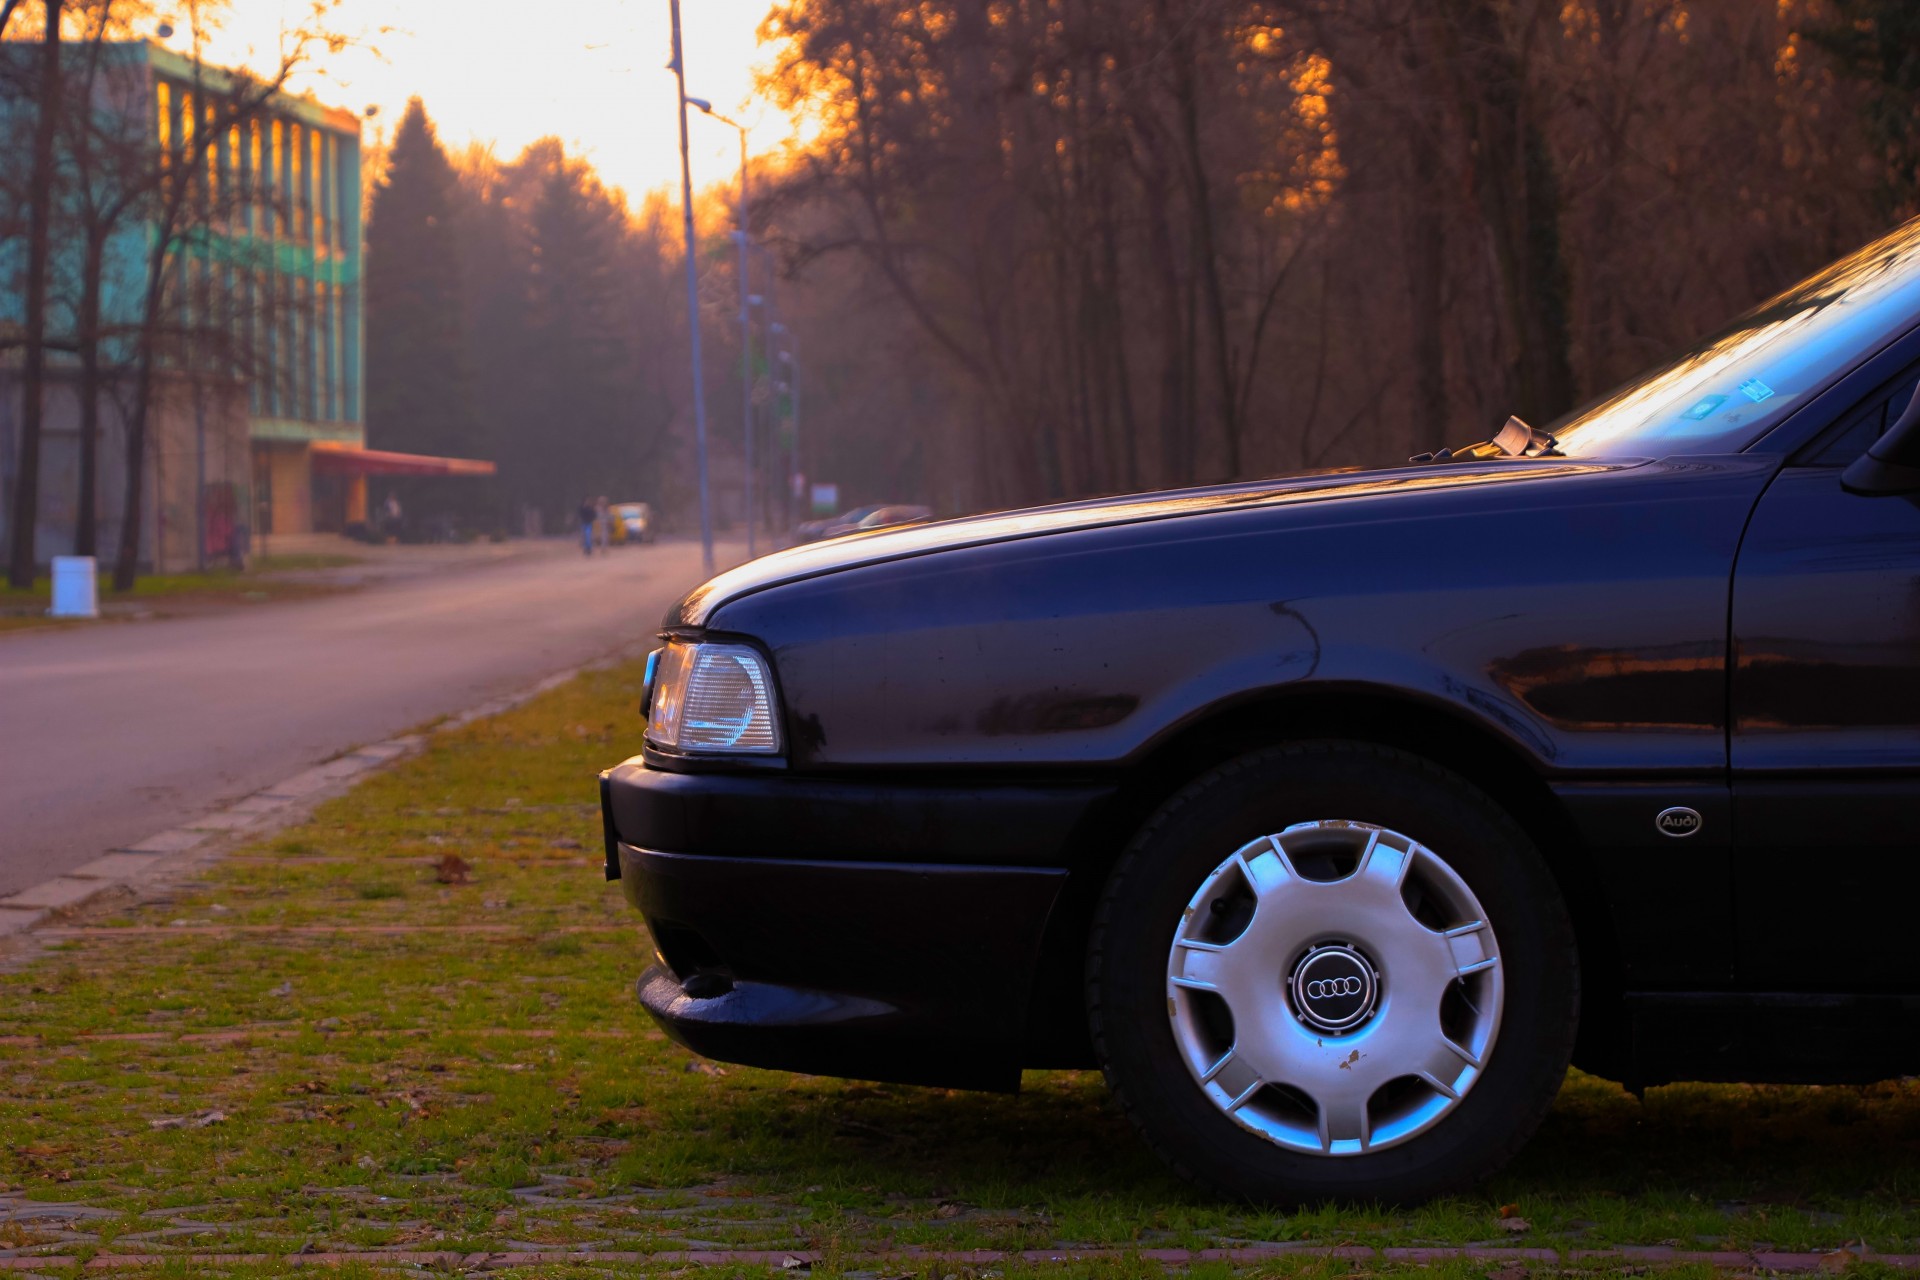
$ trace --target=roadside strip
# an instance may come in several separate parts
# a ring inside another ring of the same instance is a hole
[[[111,891],[148,889],[216,859],[242,837],[250,839],[287,826],[305,815],[319,801],[341,793],[369,772],[422,750],[430,731],[452,729],[510,710],[576,677],[582,671],[610,665],[634,656],[634,646],[625,646],[614,653],[555,674],[517,692],[488,701],[418,731],[360,747],[317,764],[202,817],[115,848],[73,870],[0,899],[0,940],[36,929],[36,938],[74,937],[97,933],[131,936],[144,933],[221,932],[235,926],[97,930],[36,928],[73,912]],[[272,927],[288,933],[334,933],[338,928]],[[462,926],[485,931],[489,926]]]

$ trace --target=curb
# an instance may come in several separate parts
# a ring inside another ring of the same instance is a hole
[[[514,693],[498,697],[413,731],[330,758],[189,822],[113,848],[81,866],[0,899],[0,942],[21,937],[114,891],[140,892],[218,857],[235,837],[262,835],[291,824],[315,802],[342,793],[372,771],[422,750],[433,733],[457,728],[508,711],[589,671],[615,665],[654,643],[649,639],[546,677]],[[0,1269],[8,1269],[9,1259],[0,1256]]]
[[[426,739],[425,733],[411,733],[357,749],[304,770],[204,816],[114,848],[89,863],[0,899],[0,939],[26,933],[64,913],[72,912],[115,890],[139,891],[203,861],[230,836],[268,832],[286,824],[313,801],[345,789],[369,771],[420,750]]]

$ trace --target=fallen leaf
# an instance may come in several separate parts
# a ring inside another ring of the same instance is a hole
[[[1532,1228],[1529,1220],[1516,1216],[1499,1219],[1499,1225],[1506,1231],[1513,1234],[1525,1233]]]
[[[1498,1213],[1499,1217],[1503,1219],[1512,1218],[1518,1216],[1519,1210],[1519,1204],[1508,1204],[1500,1206]]]
[[[784,1271],[797,1271],[806,1272],[811,1270],[812,1265],[810,1261],[790,1255],[783,1259],[781,1266]]]
[[[596,1122],[599,1127],[647,1127],[653,1120],[652,1113],[644,1106],[609,1108],[601,1112]]]

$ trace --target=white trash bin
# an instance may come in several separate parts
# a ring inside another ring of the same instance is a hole
[[[50,612],[54,617],[98,617],[96,566],[94,556],[57,556],[52,559],[52,606]]]

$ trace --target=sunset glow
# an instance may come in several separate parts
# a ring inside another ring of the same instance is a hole
[[[490,143],[504,159],[540,137],[556,135],[597,167],[605,181],[637,200],[651,188],[678,188],[679,170],[667,0],[566,0],[534,8],[507,0],[343,0],[329,22],[359,43],[341,54],[321,57],[296,77],[294,87],[339,107],[380,109],[365,131],[369,140],[390,133],[410,96],[420,95],[445,144],[456,153],[472,142]],[[780,113],[752,96],[753,71],[767,56],[755,38],[769,0],[682,0],[689,91],[750,128],[755,152],[775,150],[792,132]],[[271,68],[281,32],[301,23],[309,10],[304,0],[237,0],[209,41],[208,60]],[[728,180],[737,171],[738,143],[734,131],[694,113],[689,128],[696,189]],[[184,28],[165,43],[183,54],[191,45]]]

